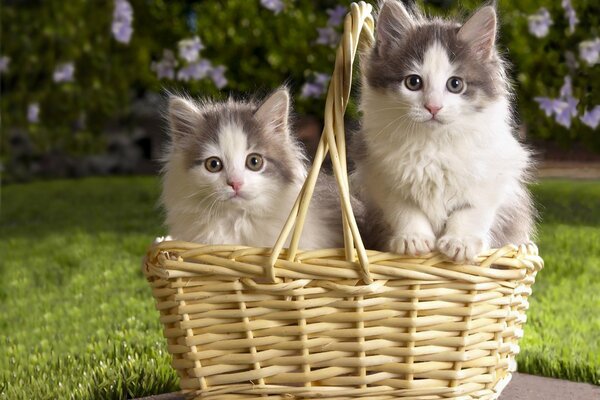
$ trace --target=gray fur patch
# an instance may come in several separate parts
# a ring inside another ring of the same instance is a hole
[[[460,27],[457,23],[440,19],[433,19],[406,31],[404,36],[396,38],[395,43],[377,43],[367,59],[365,71],[367,82],[371,87],[383,89],[396,88],[408,74],[415,62],[421,65],[426,51],[437,41],[446,49],[450,61],[457,67],[458,75],[466,80],[467,88],[463,95],[470,98],[475,97],[478,92],[483,94],[489,101],[506,92],[506,86],[503,63],[496,51],[488,60],[481,60],[470,45],[460,40],[457,35]]]
[[[179,138],[172,138],[178,143],[174,143],[184,154],[186,165],[189,169],[205,160],[199,159],[207,146],[219,144],[219,134],[224,126],[231,125],[239,126],[247,137],[248,147],[252,146],[268,161],[264,173],[287,182],[297,179],[297,171],[294,167],[300,162],[304,162],[305,158],[301,145],[289,134],[287,125],[274,128],[258,120],[254,115],[260,104],[253,101],[238,101],[230,100],[225,102],[212,102],[206,101],[196,104],[198,108],[200,117],[193,119],[195,125]]]

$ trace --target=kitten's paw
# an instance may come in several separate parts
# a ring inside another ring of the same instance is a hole
[[[168,235],[164,237],[156,237],[153,243],[154,244],[160,243],[166,241],[170,241],[174,239],[169,235]]]
[[[479,237],[473,236],[456,237],[449,235],[443,235],[437,242],[437,247],[439,251],[456,263],[473,262],[476,258],[486,247],[484,239]]]
[[[419,233],[408,233],[399,235],[391,239],[388,247],[391,252],[402,254],[411,255],[411,256],[428,254],[435,249],[435,237],[431,235]]]

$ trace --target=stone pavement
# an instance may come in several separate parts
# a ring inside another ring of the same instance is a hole
[[[514,373],[511,381],[502,394],[499,400],[600,400],[600,386],[596,386],[589,384],[572,382],[563,380],[540,377],[526,374]],[[137,400],[183,400],[184,398],[176,393],[172,393],[147,397]]]
[[[537,178],[555,178],[578,179],[591,179],[595,180],[600,179],[600,163],[596,162],[576,162],[554,161],[543,161],[537,167]]]

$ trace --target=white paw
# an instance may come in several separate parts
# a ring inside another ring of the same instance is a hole
[[[389,251],[399,254],[404,254],[414,256],[427,254],[431,252],[435,249],[435,237],[431,235],[419,233],[408,233],[396,236],[390,240],[389,247]]]
[[[484,239],[479,237],[473,236],[456,237],[448,235],[443,235],[437,242],[437,247],[440,252],[456,263],[472,262],[486,247]]]
[[[169,235],[168,235],[164,237],[156,237],[153,243],[155,244],[160,243],[165,241],[169,241],[173,240],[171,236]]]

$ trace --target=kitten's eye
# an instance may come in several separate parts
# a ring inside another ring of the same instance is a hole
[[[246,167],[251,170],[254,171],[258,171],[262,168],[264,163],[263,158],[260,154],[254,153],[247,155],[246,162]]]
[[[217,157],[211,157],[207,159],[206,160],[204,164],[206,169],[210,172],[215,173],[221,171],[223,167],[222,160]]]
[[[449,78],[446,85],[448,90],[452,93],[453,93],[457,94],[462,92],[465,86],[464,81],[460,78],[456,77],[453,77]]]
[[[417,91],[421,89],[423,85],[422,79],[420,76],[416,75],[410,75],[405,78],[405,85],[409,90],[413,91]]]

